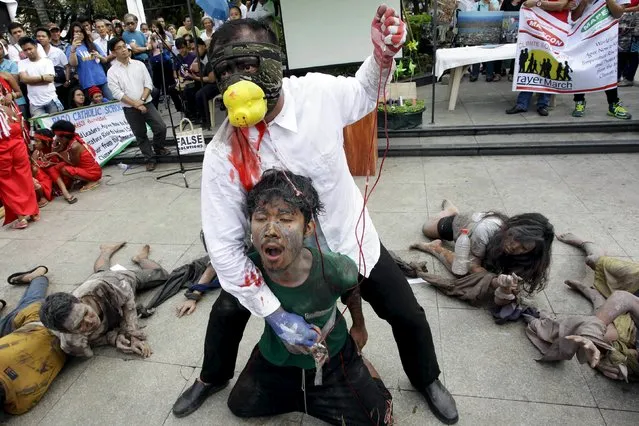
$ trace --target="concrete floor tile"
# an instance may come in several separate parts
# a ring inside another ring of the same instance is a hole
[[[381,170],[382,177],[380,178],[380,182],[399,184],[424,184],[423,160],[421,157],[405,158],[401,158],[387,157],[384,161],[383,167]],[[380,158],[377,163],[377,175],[380,172],[381,160]],[[397,139],[393,138],[391,141],[391,145],[395,144]],[[371,176],[371,181],[374,181]]]
[[[625,256],[626,253],[613,237],[609,234],[607,229],[604,225],[595,215],[585,214],[563,214],[562,213],[547,213],[547,217],[553,226],[556,234],[572,233],[583,240],[593,242],[603,249],[607,255],[614,256]],[[582,257],[585,261],[585,253],[579,248],[564,243],[555,238],[552,245],[553,254],[561,254]]]
[[[127,361],[104,357],[96,357],[89,367],[85,370],[69,389],[64,396],[43,419],[44,424],[55,425],[84,424],[82,425],[131,424],[161,425],[169,413],[172,405],[191,373],[190,367],[183,372],[184,367],[133,360]]]
[[[4,278],[8,277],[10,274],[21,271],[29,270],[36,266],[41,264],[46,257],[55,251],[64,244],[64,240],[31,239],[19,240],[11,240],[0,249],[2,256],[0,256],[0,271],[3,271]],[[52,269],[52,265],[48,265],[50,270]]]
[[[439,184],[427,185],[428,203],[428,212],[438,214],[441,210],[442,201],[446,199],[454,203],[460,212],[467,213],[482,211],[505,211],[503,201],[491,179],[483,178],[479,179],[474,179],[468,182],[451,184]]]
[[[564,284],[564,281],[569,279],[581,282],[588,286],[593,285],[594,273],[584,262],[584,257],[575,256],[553,255],[548,282],[545,292],[554,313],[559,314],[568,314],[591,315],[593,312],[592,304],[584,297]]]
[[[433,185],[463,185],[476,183],[478,185],[486,184],[488,185],[492,183],[490,175],[486,166],[481,157],[461,157],[457,158],[445,157],[432,157],[424,159],[424,165],[425,179],[428,189]]]
[[[622,426],[636,426],[639,422],[639,413],[635,412],[624,411],[620,411],[604,410],[602,408],[601,412],[605,421],[607,425]]]
[[[596,215],[608,232],[620,246],[629,257],[639,257],[639,233],[634,231],[635,225],[639,220],[639,214],[635,215],[628,215],[620,214],[616,216],[604,215]]]
[[[609,379],[587,365],[580,365],[581,371],[586,380],[598,407],[602,409],[621,410],[639,412],[639,387],[634,383],[626,383]],[[607,423],[613,425],[616,423]]]
[[[565,405],[547,404],[472,397],[457,396],[456,401],[460,416],[459,425],[480,426],[507,426],[516,425],[520,426],[555,425],[603,426],[605,424],[598,409]]]
[[[86,359],[69,357],[65,365],[47,391],[47,392],[36,406],[28,412],[19,416],[9,416],[7,420],[7,424],[18,425],[38,425],[42,420],[58,403],[66,398],[65,394],[83,373],[94,362],[94,358]],[[4,422],[0,418],[0,424]]]
[[[508,214],[512,215],[530,212],[538,212],[546,215],[555,214],[578,214],[583,215],[588,213],[588,209],[580,199],[576,196],[566,184],[562,182],[552,182],[534,181],[531,179],[524,184],[520,179],[521,185],[501,183],[497,179],[495,182],[498,191],[502,198]],[[541,186],[545,189],[542,191],[538,190]]]
[[[76,241],[105,241],[114,240],[127,241],[132,243],[165,244],[193,244],[198,237],[201,226],[200,214],[198,209],[193,206],[177,206],[173,209],[152,210],[143,216],[127,211],[115,211],[107,213],[102,219],[102,225],[98,227],[89,227],[77,235]]]
[[[74,239],[84,230],[91,227],[95,224],[104,223],[104,213],[96,211],[89,212],[85,211],[76,211],[70,209],[62,211],[58,211],[53,214],[42,214],[39,222],[30,224],[28,228],[18,231],[6,229],[11,232],[11,238],[16,239],[29,240],[53,240],[62,241]]]
[[[403,212],[397,213],[387,212],[371,211],[371,217],[380,237],[381,241],[388,250],[407,250],[412,243],[427,241],[421,231],[423,223],[427,220],[427,216],[425,212]]]
[[[425,183],[394,183],[381,180],[371,193],[372,184],[369,184],[369,192],[370,196],[368,200],[367,205],[369,211],[384,212],[427,212],[427,197]],[[364,193],[364,187],[360,187],[362,194]],[[421,164],[417,166],[421,168]]]
[[[515,323],[497,326],[487,312],[479,311],[440,308],[440,318],[443,353],[443,363],[449,390],[456,395],[473,396],[524,401],[555,403],[594,407],[595,403],[576,361],[564,362],[556,364],[542,364],[535,361],[540,355],[525,336],[523,323]],[[482,368],[477,365],[490,365],[490,368]]]

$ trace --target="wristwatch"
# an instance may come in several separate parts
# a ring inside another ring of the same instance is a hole
[[[536,7],[541,7],[542,5],[542,0],[537,0],[536,5]]]

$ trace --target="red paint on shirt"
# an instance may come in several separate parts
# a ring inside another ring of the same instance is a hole
[[[231,182],[234,183],[235,181],[235,169],[232,168],[229,173],[229,177]]]
[[[256,270],[251,270],[253,271],[246,271],[245,274],[244,280],[244,284],[239,287],[249,287],[253,286],[260,287],[262,284],[262,279],[260,275]]]
[[[548,13],[557,19],[565,23],[567,23],[571,11],[566,7],[566,8],[560,11],[548,11]],[[548,0],[551,1],[560,1],[558,0]]]
[[[258,131],[258,137],[253,147],[249,138],[249,128],[234,128],[231,133],[230,139],[231,147],[231,153],[228,158],[237,171],[242,186],[248,191],[257,183],[261,175],[261,161],[259,157],[259,150],[261,142],[266,131],[266,122],[260,122],[255,126]]]

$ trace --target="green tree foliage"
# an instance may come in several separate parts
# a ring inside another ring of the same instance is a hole
[[[79,16],[89,16],[95,19],[102,18],[113,19],[117,18],[121,20],[127,11],[126,0],[19,0],[16,20],[23,23],[28,30],[45,24],[43,11],[50,22],[56,22],[64,29]],[[181,1],[169,0],[144,0],[145,12],[148,23],[152,21],[159,15],[165,18],[165,22],[174,24],[178,27],[182,25],[183,20],[188,14],[186,0]],[[198,25],[203,14],[201,9],[191,0],[194,22]]]

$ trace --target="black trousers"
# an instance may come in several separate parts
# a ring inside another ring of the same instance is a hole
[[[125,117],[138,143],[140,150],[144,157],[146,162],[155,162],[155,159],[153,150],[157,150],[163,147],[166,139],[166,125],[156,107],[151,103],[146,103],[147,112],[143,113],[137,109],[130,107],[124,107],[123,110]],[[151,144],[147,136],[146,124],[149,124],[153,132],[153,149],[151,148]]]
[[[606,90],[605,93],[607,98],[608,104],[612,104],[618,102],[619,100],[618,95],[618,91],[617,87],[614,87],[614,88]],[[576,102],[581,101],[585,101],[585,94],[575,94],[573,99],[575,103]]]
[[[381,380],[372,377],[357,352],[355,343],[349,336],[343,349],[336,355],[329,359],[323,367],[321,386],[314,386],[315,369],[304,371],[296,367],[281,367],[272,364],[265,359],[256,345],[246,366],[240,375],[228,399],[229,410],[237,416],[245,418],[271,416],[292,412],[306,412],[312,416],[334,425],[382,425],[391,419],[392,396]],[[303,382],[306,393],[302,388]]]
[[[381,245],[380,258],[372,270],[369,277],[363,280],[360,289],[362,298],[370,303],[378,316],[390,323],[398,347],[402,364],[405,372],[414,387],[420,391],[437,379],[440,373],[430,328],[423,309],[417,301],[405,277],[383,245]],[[251,313],[241,305],[237,299],[222,290],[211,311],[204,344],[204,357],[200,379],[204,382],[219,385],[224,383],[233,377],[239,344]]]
[[[198,111],[201,111],[201,115],[203,123],[203,127],[210,128],[209,109],[208,102],[220,93],[217,84],[205,84],[201,89],[196,92],[195,97],[196,102]]]

